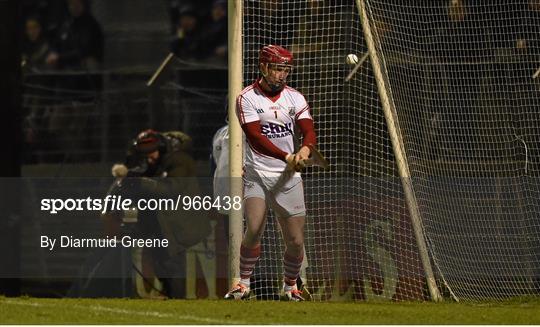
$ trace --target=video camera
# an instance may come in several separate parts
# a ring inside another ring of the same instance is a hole
[[[139,153],[134,153],[127,156],[125,165],[127,169],[126,177],[140,177],[144,176],[147,171],[148,171],[149,167],[147,160],[145,156]]]

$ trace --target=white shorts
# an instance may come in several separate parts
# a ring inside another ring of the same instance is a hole
[[[243,174],[244,192],[243,196],[244,200],[253,197],[264,199],[267,204],[274,212],[278,218],[284,218],[300,216],[305,216],[306,212],[304,196],[303,183],[300,174],[292,171],[288,173],[281,173],[261,171],[246,167]]]

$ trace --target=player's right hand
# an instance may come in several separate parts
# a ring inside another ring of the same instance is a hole
[[[287,167],[290,168],[294,167],[295,161],[295,154],[290,153],[286,155],[285,160],[287,164]]]

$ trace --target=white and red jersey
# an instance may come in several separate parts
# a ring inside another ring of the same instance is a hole
[[[278,148],[286,153],[295,153],[294,131],[297,121],[301,119],[312,119],[309,106],[301,93],[290,87],[286,86],[280,93],[273,97],[269,97],[260,87],[258,80],[255,83],[245,88],[237,98],[237,115],[241,125],[257,121],[259,121],[261,126],[261,134],[265,136]],[[274,172],[283,172],[287,164],[282,160],[260,153],[249,142],[247,138],[244,164],[259,170]]]

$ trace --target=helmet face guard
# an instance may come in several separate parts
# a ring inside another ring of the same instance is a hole
[[[287,71],[287,73],[290,73],[292,71],[293,67],[292,65],[286,64],[281,64],[269,63],[265,63],[266,67],[271,69],[278,70],[286,69]]]
[[[293,56],[291,52],[280,46],[274,45],[266,45],[260,50],[259,55],[259,64],[263,77],[270,88],[274,92],[280,91],[285,85],[281,83],[274,83],[270,82],[267,78],[269,68],[276,69],[287,69],[292,72],[293,62]],[[261,68],[266,67],[266,71]]]

